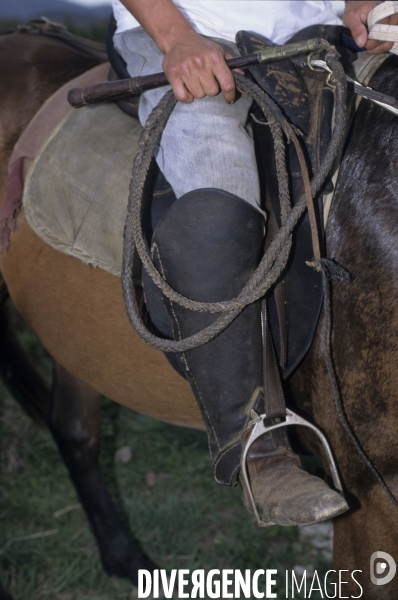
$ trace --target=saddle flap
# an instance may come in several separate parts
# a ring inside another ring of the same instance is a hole
[[[288,377],[305,355],[312,341],[316,328],[322,303],[321,275],[306,265],[313,259],[313,253],[308,215],[304,215],[294,233],[292,254],[284,274],[269,295],[268,302],[271,331],[284,377]],[[324,80],[304,78],[299,67],[291,60],[285,60],[276,63],[251,67],[250,72],[257,82],[281,108],[288,120],[302,131],[310,171],[315,172],[318,168],[330,138],[331,130],[330,126],[333,107],[333,93],[325,87]],[[255,119],[253,126],[260,171],[260,177],[263,181],[263,199],[270,217],[268,224],[268,240],[272,239],[276,233],[272,231],[272,224],[281,227],[278,187],[272,141],[268,126]],[[295,149],[289,145],[286,155],[288,170],[291,176],[291,199],[293,206],[303,194],[303,184]],[[272,43],[255,33],[242,31],[237,34],[237,42],[240,51],[246,53],[255,52]],[[340,34],[332,28],[321,31],[318,26],[305,33],[299,32],[292,41],[327,36],[335,42]],[[318,215],[319,227],[322,232],[321,210]]]
[[[313,260],[313,252],[308,214],[304,214],[294,232],[292,252],[285,271],[268,295],[268,309],[270,328],[282,374],[285,379],[295,370],[309,349],[316,329],[322,303],[322,274],[307,266],[307,261]],[[268,217],[267,228],[267,247],[277,234],[280,223],[279,215],[275,211],[275,201],[278,197],[278,184],[273,151],[272,137],[268,127],[254,123],[254,135],[258,154],[260,178],[263,182],[263,190]],[[299,193],[299,178],[294,176],[293,200],[297,200]],[[288,169],[292,173],[292,162],[288,161]]]
[[[303,133],[307,134],[310,122],[309,95],[307,88],[303,79],[291,60],[288,59],[265,65],[254,65],[249,68],[250,73],[261,88],[265,90],[270,97],[278,103],[289,120],[300,129]],[[266,38],[256,33],[249,31],[239,31],[236,36],[236,43],[241,54],[250,54],[263,49],[266,47],[275,45]]]

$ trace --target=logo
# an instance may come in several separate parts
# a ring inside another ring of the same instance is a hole
[[[370,560],[370,576],[372,583],[379,586],[388,584],[395,576],[397,567],[395,562],[393,558],[387,552],[378,551],[373,553]]]

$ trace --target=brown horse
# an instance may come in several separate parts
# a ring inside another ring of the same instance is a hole
[[[4,315],[1,319],[0,362],[4,378],[11,369],[21,375],[8,382],[17,397],[49,425],[85,508],[100,549],[105,571],[137,581],[137,568],[154,568],[122,525],[102,480],[98,465],[98,403],[101,394],[142,413],[173,423],[196,428],[204,427],[188,383],[172,370],[163,355],[147,347],[132,331],[124,312],[120,282],[107,272],[86,265],[45,245],[32,231],[21,210],[8,252],[1,257],[0,267],[9,292],[17,308],[55,360],[55,379],[51,394],[22,356]],[[332,307],[333,321],[332,349],[339,390],[346,415],[361,444],[394,494],[398,498],[398,404],[395,400],[398,383],[397,361],[398,357],[397,261],[394,239],[397,215],[395,184],[397,117],[362,101],[346,149],[327,231],[327,254],[351,272],[352,284],[333,283]],[[323,354],[324,322],[322,318],[311,351],[290,382],[299,406],[311,414],[330,439],[339,464],[351,510],[335,521],[335,570],[362,570],[356,574],[367,600],[397,598],[398,577],[385,586],[373,585],[368,575],[371,553],[381,550],[398,559],[398,511],[358,453],[339,422],[333,402]],[[58,39],[15,33],[0,37],[0,124],[1,207],[7,189],[7,165],[14,143],[42,104],[60,85],[102,61],[82,54]],[[397,59],[390,58],[371,82],[375,89],[398,96]],[[358,597],[358,586],[349,577],[341,593]]]

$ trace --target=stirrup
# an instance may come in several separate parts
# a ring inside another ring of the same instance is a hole
[[[328,463],[331,473],[334,486],[339,493],[344,494],[336,465],[330,446],[324,434],[314,425],[287,408],[285,421],[269,426],[264,425],[265,414],[258,415],[253,409],[251,413],[252,420],[248,423],[248,428],[253,427],[249,437],[242,453],[240,465],[240,474],[239,479],[243,489],[247,496],[251,505],[252,511],[258,526],[265,527],[276,524],[270,521],[263,521],[258,512],[252,492],[247,470],[247,455],[250,448],[254,441],[264,434],[278,428],[294,425],[304,426],[314,431],[321,441]]]

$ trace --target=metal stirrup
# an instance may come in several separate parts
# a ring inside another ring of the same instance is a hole
[[[333,455],[329,444],[325,436],[319,428],[290,410],[286,408],[286,419],[274,425],[268,426],[264,425],[265,414],[258,415],[255,411],[252,410],[252,420],[249,422],[248,427],[254,425],[241,456],[240,471],[239,479],[243,489],[249,499],[254,516],[256,521],[259,526],[264,527],[275,525],[275,523],[268,521],[263,521],[258,512],[252,492],[247,470],[247,454],[253,442],[266,433],[279,428],[294,425],[304,426],[314,431],[320,440],[326,455],[327,460],[331,473],[334,486],[337,491],[343,494],[343,490]]]

